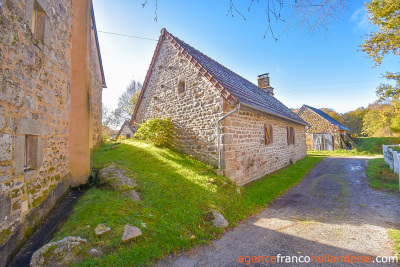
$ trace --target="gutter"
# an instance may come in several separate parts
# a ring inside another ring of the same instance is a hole
[[[220,146],[220,122],[226,118],[240,109],[240,102],[239,102],[235,109],[230,112],[222,117],[218,119],[217,124],[217,133],[216,131],[217,137],[217,141],[218,159],[218,170],[221,170],[221,163]]]

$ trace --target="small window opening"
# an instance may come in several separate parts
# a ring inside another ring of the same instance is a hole
[[[126,139],[130,139],[131,137],[131,135],[130,134],[126,134]]]
[[[185,81],[181,81],[178,85],[178,92],[179,94],[185,92]]]
[[[32,25],[31,29],[34,37],[39,40],[43,43],[44,42],[45,28],[45,19],[46,15],[43,9],[36,0],[34,2],[32,16]]]
[[[293,144],[295,144],[295,132],[293,127],[287,127],[287,141],[288,145]]]
[[[25,171],[34,170],[38,168],[38,159],[37,161],[38,153],[38,136],[26,135],[25,138],[25,162],[24,166]]]

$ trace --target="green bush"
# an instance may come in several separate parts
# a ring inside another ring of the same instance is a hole
[[[135,133],[134,137],[140,140],[148,141],[157,146],[166,146],[171,145],[172,133],[172,122],[168,119],[152,118],[154,119],[149,120],[142,124],[140,126],[139,130]]]

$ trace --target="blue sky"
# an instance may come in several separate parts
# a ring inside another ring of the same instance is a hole
[[[143,82],[156,46],[157,41],[133,38],[103,33],[102,31],[154,39],[159,39],[161,29],[165,27],[171,33],[252,82],[257,83],[257,75],[268,72],[271,78],[271,84],[275,89],[275,97],[290,108],[298,108],[305,104],[318,108],[327,107],[342,113],[367,105],[377,99],[375,92],[377,86],[386,80],[380,77],[387,71],[398,71],[399,59],[393,56],[386,57],[380,67],[374,67],[373,61],[360,51],[358,46],[363,43],[363,35],[373,30],[365,16],[364,1],[352,1],[340,21],[331,25],[328,32],[318,31],[312,34],[293,28],[283,34],[277,43],[270,35],[263,39],[267,25],[263,0],[254,3],[251,12],[246,12],[250,1],[236,0],[236,7],[247,17],[245,22],[237,13],[234,18],[226,15],[229,8],[229,0],[207,0],[197,1],[159,0],[157,22],[154,21],[155,13],[155,0],[150,0],[144,9],[141,5],[145,0],[117,0],[111,1],[93,0],[103,64],[108,88],[103,90],[103,104],[110,108],[115,108],[119,97],[132,79]],[[275,29],[277,36],[280,32],[278,24]]]

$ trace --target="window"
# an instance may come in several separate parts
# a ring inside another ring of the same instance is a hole
[[[43,9],[36,0],[35,0],[33,5],[32,20],[31,30],[35,38],[39,40],[43,43],[44,42],[45,28],[45,21],[46,15]]]
[[[287,141],[288,145],[293,144],[295,144],[295,132],[293,127],[287,127]]]
[[[38,137],[36,136],[30,135],[26,135],[25,138],[25,159],[24,170],[26,171],[33,170],[38,168]]]
[[[179,81],[178,88],[178,93],[180,94],[184,92],[185,92],[185,81],[181,81],[180,83]]]
[[[272,143],[273,139],[273,130],[272,125],[264,125],[265,139],[265,145],[268,145]]]
[[[126,134],[126,139],[130,139],[131,137],[131,135],[130,134]]]

